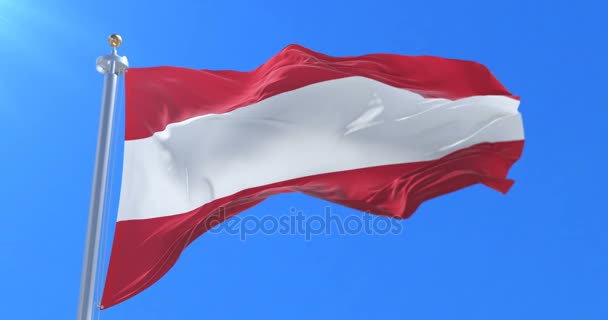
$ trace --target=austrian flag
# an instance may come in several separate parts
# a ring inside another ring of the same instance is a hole
[[[291,44],[255,70],[248,72],[195,70],[175,67],[131,68],[126,75],[126,110],[123,172],[116,230],[102,301],[103,308],[108,308],[137,294],[158,280],[172,267],[188,244],[217,224],[279,193],[297,192],[370,213],[402,219],[407,218],[426,200],[479,183],[503,193],[508,191],[513,182],[505,177],[523,152],[524,136],[518,98],[505,89],[486,67],[474,62],[427,56],[407,56],[392,54],[374,54],[352,57],[333,57]]]

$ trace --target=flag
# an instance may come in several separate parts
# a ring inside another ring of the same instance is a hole
[[[126,110],[123,172],[117,221],[101,308],[108,308],[137,294],[161,278],[175,263],[183,250],[199,236],[218,224],[276,194],[297,192],[370,213],[400,219],[408,218],[426,200],[479,183],[503,193],[508,191],[514,181],[506,179],[509,169],[522,153],[524,137],[518,97],[513,95],[482,65],[475,62],[427,56],[408,56],[392,54],[375,54],[347,57],[333,57],[291,44],[255,70],[248,72],[196,70],[176,67],[131,68],[126,75]]]

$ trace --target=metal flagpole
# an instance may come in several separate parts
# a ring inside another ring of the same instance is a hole
[[[128,67],[127,58],[117,55],[117,48],[122,44],[122,38],[116,34],[109,36],[109,42],[112,48],[112,52],[97,59],[97,70],[105,76],[100,118],[93,180],[87,231],[82,272],[80,294],[77,320],[92,320],[94,311],[94,296],[102,220],[104,205],[111,139],[113,125],[115,98],[117,89],[118,77],[124,75]]]

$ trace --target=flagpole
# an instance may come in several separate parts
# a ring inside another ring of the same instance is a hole
[[[104,75],[104,83],[96,153],[87,231],[82,271],[79,303],[77,320],[92,320],[94,312],[94,298],[101,229],[104,206],[110,149],[118,78],[124,74],[128,67],[127,57],[122,57],[117,54],[117,49],[123,41],[119,35],[113,34],[108,40],[112,49],[112,53],[98,58],[96,62],[97,70]]]

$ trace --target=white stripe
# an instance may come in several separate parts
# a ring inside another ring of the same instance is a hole
[[[428,99],[409,91],[392,87],[377,81],[361,77],[351,77],[318,83],[272,97],[255,104],[224,114],[202,116],[170,125],[165,130],[145,139],[126,141],[125,147],[121,196],[118,215],[118,221],[168,216],[188,212],[213,200],[250,188],[310,175],[376,166],[438,159],[451,152],[483,142],[494,142],[522,140],[524,136],[517,100],[502,96],[477,96],[454,101],[443,99]]]

